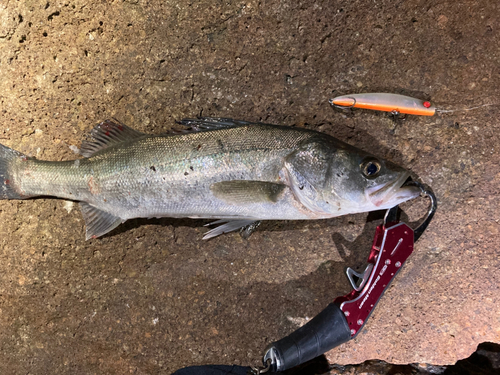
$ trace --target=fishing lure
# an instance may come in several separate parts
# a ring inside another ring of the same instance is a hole
[[[359,94],[353,94],[337,97],[329,101],[332,106],[343,109],[350,108],[359,108],[390,112],[396,115],[401,114],[432,116],[436,113],[436,107],[429,102],[407,96],[397,94],[385,93],[361,93]]]
[[[432,116],[437,113],[449,113],[474,110],[479,108],[498,105],[498,103],[489,103],[467,108],[446,110],[437,108],[428,101],[426,101],[404,95],[388,93],[362,93],[339,96],[328,101],[334,107],[343,109],[354,108],[361,108],[389,112],[394,115],[407,114],[413,115]]]

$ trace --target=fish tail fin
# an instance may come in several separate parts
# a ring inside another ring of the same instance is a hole
[[[0,144],[0,200],[13,199],[23,199],[28,197],[20,195],[15,189],[14,181],[11,175],[13,167],[13,162],[18,158],[26,157],[21,153],[10,148]]]

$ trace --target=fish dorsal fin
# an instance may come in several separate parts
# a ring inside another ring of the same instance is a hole
[[[194,132],[215,130],[222,129],[231,128],[254,124],[250,122],[225,118],[200,117],[195,119],[184,119],[176,122],[179,124],[189,128],[189,129],[179,131],[185,133],[190,132]]]
[[[277,183],[261,181],[241,180],[233,180],[229,181],[223,181],[212,184],[210,188],[214,196],[228,203],[233,204],[260,203],[276,203],[281,196],[287,185]]]
[[[85,157],[89,157],[97,152],[117,144],[145,136],[145,134],[135,130],[121,123],[117,119],[105,120],[92,129],[85,140],[83,141],[79,152]]]
[[[107,212],[101,210],[85,202],[80,202],[80,206],[82,214],[86,224],[86,240],[99,237],[107,233],[115,228],[122,223],[122,219],[111,214]]]

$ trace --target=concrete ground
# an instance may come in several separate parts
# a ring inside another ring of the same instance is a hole
[[[111,116],[143,132],[162,133],[183,117],[217,116],[303,127],[324,132],[406,167],[433,188],[439,200],[439,212],[359,337],[326,354],[330,364],[356,364],[373,358],[396,363],[450,364],[469,356],[482,341],[500,342],[499,287],[499,202],[500,4],[494,1],[379,0],[329,1],[254,0],[242,1],[184,1],[136,0],[110,1],[64,0],[26,1],[0,1],[0,143],[40,159],[67,160],[79,157],[72,152],[94,125]],[[232,233],[202,242],[205,221],[162,219],[129,221],[101,239],[85,241],[83,217],[75,203],[52,199],[0,202],[0,373],[5,374],[167,374],[184,366],[210,363],[256,365],[265,345],[288,334],[350,288],[344,275],[346,266],[363,267],[375,229],[384,213],[352,215],[326,221],[265,223],[247,241]],[[397,123],[383,113],[358,110],[346,114],[332,110],[327,100],[336,95],[361,92],[393,92],[431,100],[440,109],[458,111],[429,117],[411,116]],[[423,202],[405,206],[412,220],[423,212]],[[495,105],[464,111],[485,104]]]

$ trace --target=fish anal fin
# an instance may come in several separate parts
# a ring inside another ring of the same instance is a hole
[[[254,223],[259,223],[261,222],[251,219],[239,219],[235,220],[225,219],[221,219],[207,225],[212,225],[223,224],[214,228],[209,231],[203,236],[203,240],[207,240],[214,237],[240,229],[242,229],[242,237],[247,238],[259,224],[253,226]]]
[[[109,232],[115,228],[122,223],[122,219],[107,212],[101,210],[85,202],[80,202],[80,206],[83,217],[85,221],[86,227],[86,240],[99,237]]]
[[[133,140],[145,136],[145,134],[135,130],[121,123],[117,119],[105,120],[92,129],[85,140],[83,141],[79,152],[85,157],[89,157],[100,151],[109,147],[123,142]]]
[[[228,203],[235,204],[257,203],[268,202],[272,202],[274,203],[278,201],[282,193],[287,187],[287,185],[277,183],[269,182],[245,180],[233,180],[229,181],[223,181],[212,184],[210,188],[214,196]]]

